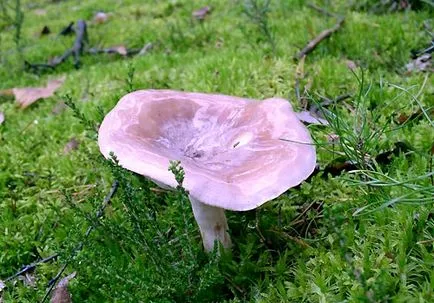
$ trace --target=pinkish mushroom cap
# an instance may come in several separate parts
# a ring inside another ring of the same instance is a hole
[[[297,119],[288,100],[273,98],[262,101],[215,94],[194,93],[166,90],[142,90],[125,95],[105,118],[99,130],[99,148],[107,159],[112,151],[123,167],[147,177],[159,184],[173,187],[177,185],[173,175],[168,169],[170,160],[179,160],[185,172],[183,187],[188,191],[191,197],[205,204],[225,209],[238,211],[251,210],[277,197],[290,188],[299,184],[313,172],[316,162],[316,152],[307,128]]]

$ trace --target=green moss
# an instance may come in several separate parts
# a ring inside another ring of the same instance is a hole
[[[324,1],[327,8],[346,16],[345,25],[305,59],[302,87],[311,82],[309,98],[319,102],[321,95],[332,99],[344,94],[352,94],[351,98],[330,108],[336,115],[331,128],[309,127],[319,144],[325,142],[329,133],[339,133],[342,142],[334,147],[318,144],[319,165],[324,166],[337,156],[330,151],[345,152],[350,160],[364,160],[357,151],[364,150],[372,157],[392,148],[397,141],[407,142],[414,150],[396,155],[388,165],[366,166],[367,177],[345,173],[341,176],[325,178],[319,175],[253,212],[227,213],[234,244],[233,252],[208,255],[202,252],[199,233],[186,198],[180,192],[161,193],[151,190],[154,184],[102,161],[91,126],[101,120],[100,111],[108,112],[125,93],[133,89],[164,88],[220,93],[258,98],[278,96],[290,99],[295,108],[301,108],[295,97],[296,63],[292,57],[315,35],[336,22],[308,8],[303,1],[273,1],[267,13],[269,36],[246,15],[243,1],[137,1],[81,1],[21,2],[24,15],[19,52],[14,41],[15,28],[2,19],[0,37],[0,89],[43,85],[48,79],[67,74],[67,80],[55,96],[38,102],[25,110],[19,110],[11,97],[0,96],[0,109],[7,119],[0,127],[0,279],[5,279],[24,265],[59,252],[58,261],[40,265],[32,274],[36,279],[36,287],[25,286],[22,282],[8,283],[2,294],[4,302],[35,302],[43,297],[48,282],[65,262],[70,262],[66,272],[78,271],[70,286],[74,302],[368,302],[432,302],[434,298],[433,220],[432,201],[422,202],[420,192],[430,193],[431,181],[428,175],[434,138],[432,117],[397,125],[395,121],[398,115],[432,107],[433,88],[431,75],[418,74],[404,75],[403,70],[412,49],[423,48],[430,38],[423,29],[423,22],[433,18],[429,9],[373,16],[368,10],[358,11],[346,1]],[[56,35],[66,24],[79,19],[89,20],[89,45],[105,47],[123,44],[134,49],[152,41],[154,47],[147,55],[126,58],[118,55],[84,55],[80,69],[75,70],[70,60],[54,70],[35,75],[24,71],[22,58],[30,62],[43,62],[62,53],[75,39]],[[101,220],[95,220],[95,213],[115,177],[122,184]],[[68,94],[83,117],[81,122],[69,108],[55,115],[51,111]],[[214,9],[204,22],[193,20],[190,12],[208,4]],[[111,14],[107,23],[94,24],[90,21],[99,9]],[[83,250],[75,254],[74,249],[82,240],[88,226],[93,224],[97,227],[84,244]],[[77,150],[64,155],[63,148],[72,137],[81,142]],[[356,71],[356,76],[347,68],[347,59],[364,68]],[[388,184],[381,187],[367,186],[372,177]],[[398,181],[420,179],[398,186],[390,186],[391,178]],[[53,32],[47,36],[38,36],[45,24]],[[383,206],[398,198],[389,208]]]

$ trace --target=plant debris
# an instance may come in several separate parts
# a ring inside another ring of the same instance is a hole
[[[19,88],[15,88],[7,90],[0,91],[0,95],[14,95],[17,102],[22,109],[26,108],[40,99],[48,98],[54,95],[54,92],[65,82],[65,77],[60,78],[48,81],[46,87],[35,87]]]
[[[68,285],[70,281],[71,280],[76,277],[76,272],[73,272],[73,273],[67,276],[61,280],[60,281],[56,287],[51,298],[51,303],[71,303],[72,301],[71,296],[68,290]]]
[[[402,113],[396,116],[395,121],[399,126],[408,122],[415,122],[421,120],[424,116],[423,110],[419,109],[418,110],[410,114]],[[424,111],[426,111],[428,115],[434,115],[434,107],[427,110]]]
[[[310,41],[307,44],[295,57],[296,60],[299,60],[310,53],[324,40],[328,38],[334,33],[340,29],[343,24],[345,20],[345,18],[344,17],[340,17],[336,23],[332,28],[324,30],[320,34]]]
[[[349,69],[354,72],[357,68],[357,64],[354,61],[350,60],[346,60],[346,64],[348,68]]]
[[[299,112],[296,112],[295,114],[299,120],[308,124],[327,125],[329,125],[328,121],[325,119],[318,117],[314,112],[308,111],[303,111]]]
[[[338,157],[330,163],[324,167],[322,171],[325,178],[330,174],[334,176],[340,175],[342,172],[354,170],[359,168],[359,163],[355,162],[356,161],[349,160],[344,157]],[[392,149],[381,153],[374,157],[375,162],[381,165],[388,165],[392,161],[393,157],[406,152],[413,151],[413,148],[408,144],[404,142],[399,141],[394,144],[394,146]],[[314,174],[318,173],[319,172],[314,172]]]
[[[75,22],[70,22],[67,26],[60,31],[59,35],[65,36],[70,34],[75,33],[75,31],[73,27],[74,23]]]
[[[408,73],[415,72],[433,72],[434,70],[434,69],[432,65],[432,55],[428,53],[424,53],[407,64],[406,63],[406,68]]]
[[[58,115],[64,111],[67,107],[67,105],[63,102],[61,101],[59,102],[53,107],[52,112],[53,115]]]
[[[100,11],[95,14],[93,18],[93,22],[97,24],[101,24],[107,22],[109,18],[109,14],[105,13]]]
[[[42,69],[53,69],[60,64],[64,62],[71,56],[73,57],[73,63],[75,68],[80,68],[80,57],[83,51],[84,47],[88,42],[87,31],[87,26],[85,20],[78,20],[77,25],[75,30],[76,38],[71,48],[67,49],[61,57],[56,57],[48,63],[31,63],[25,60],[25,69],[31,71],[35,71],[37,72]]]
[[[74,137],[72,138],[71,138],[65,146],[63,150],[63,152],[65,155],[70,153],[72,151],[78,149],[80,142]]]
[[[44,263],[46,263],[55,259],[58,257],[58,254],[55,254],[40,260],[31,264],[24,266],[23,268],[13,275],[5,279],[6,282],[9,281],[13,280],[18,277],[26,273],[35,269],[37,265]]]
[[[41,32],[41,36],[50,34],[51,32],[50,28],[49,27],[45,25],[42,29]]]
[[[192,13],[192,16],[198,20],[204,20],[211,12],[211,8],[210,6],[206,6],[197,10]]]
[[[26,287],[35,287],[36,285],[36,280],[35,276],[31,273],[29,272],[25,272],[24,274],[17,277],[17,278],[23,282]]]
[[[124,45],[118,45],[120,46],[115,46],[107,48],[100,49],[96,48],[92,48],[87,51],[91,54],[105,53],[110,54],[115,53],[124,56],[126,56],[132,53],[132,51],[127,49]],[[139,52],[141,50],[136,50],[136,52]]]

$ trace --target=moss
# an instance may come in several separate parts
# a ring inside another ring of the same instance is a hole
[[[432,202],[417,193],[430,193],[431,180],[428,175],[434,132],[432,122],[427,117],[401,125],[394,123],[396,115],[432,106],[433,85],[428,74],[403,75],[402,68],[409,58],[411,49],[422,48],[430,39],[423,29],[422,23],[431,17],[429,9],[377,15],[348,5],[347,1],[327,1],[327,9],[346,15],[346,25],[306,58],[302,86],[311,81],[309,98],[320,102],[320,96],[332,98],[349,93],[351,98],[330,109],[337,115],[331,128],[310,127],[314,137],[322,143],[331,132],[341,135],[341,143],[334,147],[318,145],[319,164],[323,166],[336,157],[331,151],[344,153],[352,160],[361,160],[357,151],[362,148],[372,156],[392,148],[395,142],[406,141],[414,151],[397,154],[387,166],[369,167],[366,177],[346,173],[335,177],[316,176],[299,188],[291,190],[255,212],[229,213],[228,218],[235,245],[232,252],[209,255],[202,253],[199,234],[186,199],[181,193],[160,193],[152,190],[153,185],[140,177],[103,163],[90,125],[98,123],[102,113],[108,112],[122,95],[133,89],[168,88],[262,98],[277,96],[289,98],[294,107],[301,108],[295,97],[296,52],[316,34],[335,22],[308,8],[303,1],[273,1],[267,13],[269,36],[245,14],[243,1],[138,1],[81,1],[21,2],[24,14],[19,53],[14,42],[15,28],[7,23],[0,34],[0,89],[44,84],[47,79],[66,74],[68,79],[55,96],[38,102],[25,110],[18,110],[10,97],[0,96],[0,111],[5,112],[6,120],[0,127],[0,279],[4,279],[26,264],[59,252],[58,261],[38,266],[34,272],[36,287],[28,287],[21,282],[9,283],[2,294],[4,302],[35,302],[43,297],[48,282],[65,262],[69,262],[67,272],[78,271],[77,278],[71,282],[70,289],[75,302],[242,302],[247,301],[270,302],[429,302],[434,300],[433,221]],[[90,20],[99,9],[111,14],[107,23],[88,25],[90,45],[107,47],[122,44],[132,48],[152,42],[154,47],[148,54],[128,58],[117,55],[83,56],[81,69],[76,70],[70,61],[53,70],[37,75],[23,71],[23,58],[30,62],[43,62],[62,53],[75,38],[56,35],[70,21],[81,19]],[[95,220],[95,213],[115,177],[122,185],[101,220]],[[53,115],[52,110],[67,94],[82,115],[81,120],[69,109]],[[212,12],[203,23],[192,19],[191,12],[205,5],[213,6]],[[79,253],[72,253],[91,224],[97,226]],[[64,145],[74,136],[80,143],[78,150],[63,154]],[[347,59],[360,66],[355,75],[347,68]],[[388,186],[376,187],[366,185],[374,177]],[[53,34],[39,37],[44,24]],[[391,178],[405,183],[390,187]]]

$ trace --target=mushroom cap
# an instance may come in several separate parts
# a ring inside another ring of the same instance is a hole
[[[105,118],[100,127],[98,141],[101,152],[107,159],[112,151],[122,167],[145,176],[162,186],[167,186],[175,188],[177,184],[173,174],[168,169],[170,160],[180,160],[185,173],[183,186],[192,197],[206,204],[226,209],[238,211],[251,210],[276,197],[305,180],[314,170],[316,162],[315,148],[307,128],[298,120],[287,100],[276,98],[260,101],[249,99],[215,94],[193,93],[168,90],[142,90],[125,95]]]

